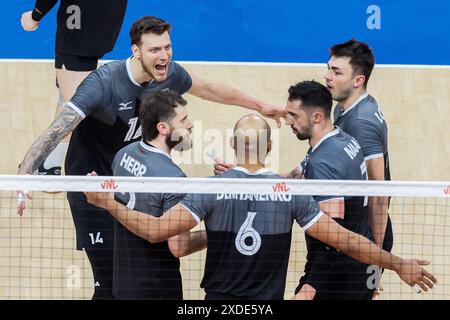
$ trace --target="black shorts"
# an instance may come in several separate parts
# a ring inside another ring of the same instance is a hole
[[[309,262],[305,265],[305,275],[300,279],[299,284],[295,291],[296,295],[300,291],[303,285],[308,284],[312,286],[316,291],[314,300],[372,300],[374,289],[369,287],[368,280],[371,275],[368,272],[369,266],[358,262],[336,251],[333,251],[328,254],[320,255],[315,258],[314,265]]]
[[[77,250],[91,250],[114,249],[114,218],[105,210],[88,204],[84,194],[79,192],[68,192],[67,196],[76,230],[77,244]]]
[[[63,64],[66,70],[73,71],[79,71],[81,72],[92,71],[97,69],[98,60],[102,57],[87,57],[71,55],[58,55],[58,53],[55,57],[55,69],[62,69]]]
[[[113,285],[114,229],[114,218],[105,210],[88,204],[83,193],[75,192],[68,192],[67,196],[75,226],[76,232],[76,246],[77,250],[85,250],[90,262],[93,273],[95,287],[93,299],[113,299],[112,289]]]

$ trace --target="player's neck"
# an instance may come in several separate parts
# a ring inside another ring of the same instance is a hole
[[[316,128],[315,132],[313,132],[311,137],[309,140],[310,147],[312,148],[326,135],[335,129],[334,125],[333,124],[330,118],[330,120],[325,122],[324,125],[318,128],[316,126]]]
[[[236,166],[244,168],[250,172],[250,173],[254,173],[266,167],[265,166],[264,164],[254,164],[240,163],[239,160],[236,164]]]
[[[140,84],[151,81],[153,79],[143,68],[141,63],[138,59],[133,56],[130,60],[131,72],[132,76],[134,80],[135,81]]]
[[[362,88],[359,89],[354,91],[347,99],[340,101],[338,101],[340,106],[344,111],[346,110],[357,100],[363,95],[367,92],[366,89]]]
[[[265,164],[258,161],[255,164],[255,159],[246,155],[238,155],[236,158],[236,166],[242,167],[249,171],[249,172],[253,173],[261,169],[265,168]]]
[[[159,149],[165,152],[170,155],[171,151],[171,150],[167,145],[164,139],[159,136],[152,140],[147,140],[147,143],[158,149]]]

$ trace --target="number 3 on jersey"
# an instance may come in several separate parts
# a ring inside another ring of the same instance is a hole
[[[133,117],[132,119],[131,117],[128,123],[129,125],[130,126],[125,138],[124,137],[124,141],[128,141],[133,140],[139,138],[142,134],[142,128],[143,127],[139,126],[136,131],[136,127],[138,122],[138,117]]]
[[[261,236],[252,226],[253,221],[257,213],[255,212],[248,212],[246,219],[240,228],[235,240],[235,245],[237,249],[241,254],[249,256],[253,255],[258,252],[261,246]]]

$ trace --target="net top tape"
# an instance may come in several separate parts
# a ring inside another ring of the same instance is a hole
[[[191,193],[214,194],[220,193],[241,194],[277,194],[281,193],[296,195],[328,195],[351,196],[385,196],[408,197],[450,197],[450,181],[363,181],[341,180],[293,180],[271,179],[188,178],[150,178],[95,176],[40,176],[0,175],[0,190],[53,191],[70,191],[83,192],[83,191],[153,193]]]

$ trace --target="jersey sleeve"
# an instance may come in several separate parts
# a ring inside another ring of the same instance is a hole
[[[187,194],[168,193],[164,194],[163,194],[162,198],[163,202],[163,211],[165,212],[180,202],[186,195]]]
[[[355,121],[347,130],[346,132],[350,135],[354,137],[360,145],[364,155],[365,160],[369,160],[374,158],[383,157],[384,153],[383,142],[382,136],[380,135],[379,128],[374,124],[369,121],[360,119],[359,121]]]
[[[39,21],[55,6],[58,1],[59,0],[36,0],[35,4],[35,8],[32,13],[32,17],[34,21]]]
[[[97,109],[104,105],[104,100],[107,93],[105,92],[104,85],[105,85],[96,71],[94,71],[87,76],[82,82],[77,89],[75,94],[72,98],[68,104],[70,107],[80,114],[83,118],[94,112]]]
[[[322,215],[324,213],[320,209],[318,203],[310,196],[293,196],[293,216],[294,218],[302,229],[305,230],[309,229]]]
[[[183,200],[179,203],[188,210],[193,216],[198,223],[206,218],[212,211],[214,204],[214,194],[188,194]]]
[[[180,65],[176,63],[175,66],[175,75],[176,79],[175,83],[178,85],[177,92],[181,95],[189,91],[192,85],[192,79],[188,72]]]
[[[345,179],[345,164],[340,161],[336,157],[331,154],[325,154],[326,159],[331,159],[332,163],[329,160],[323,159],[309,163],[306,171],[305,178],[308,179],[331,180],[341,180]],[[337,198],[342,198],[342,196],[336,195],[323,195],[321,196],[315,196],[314,198],[317,202],[321,202]]]

